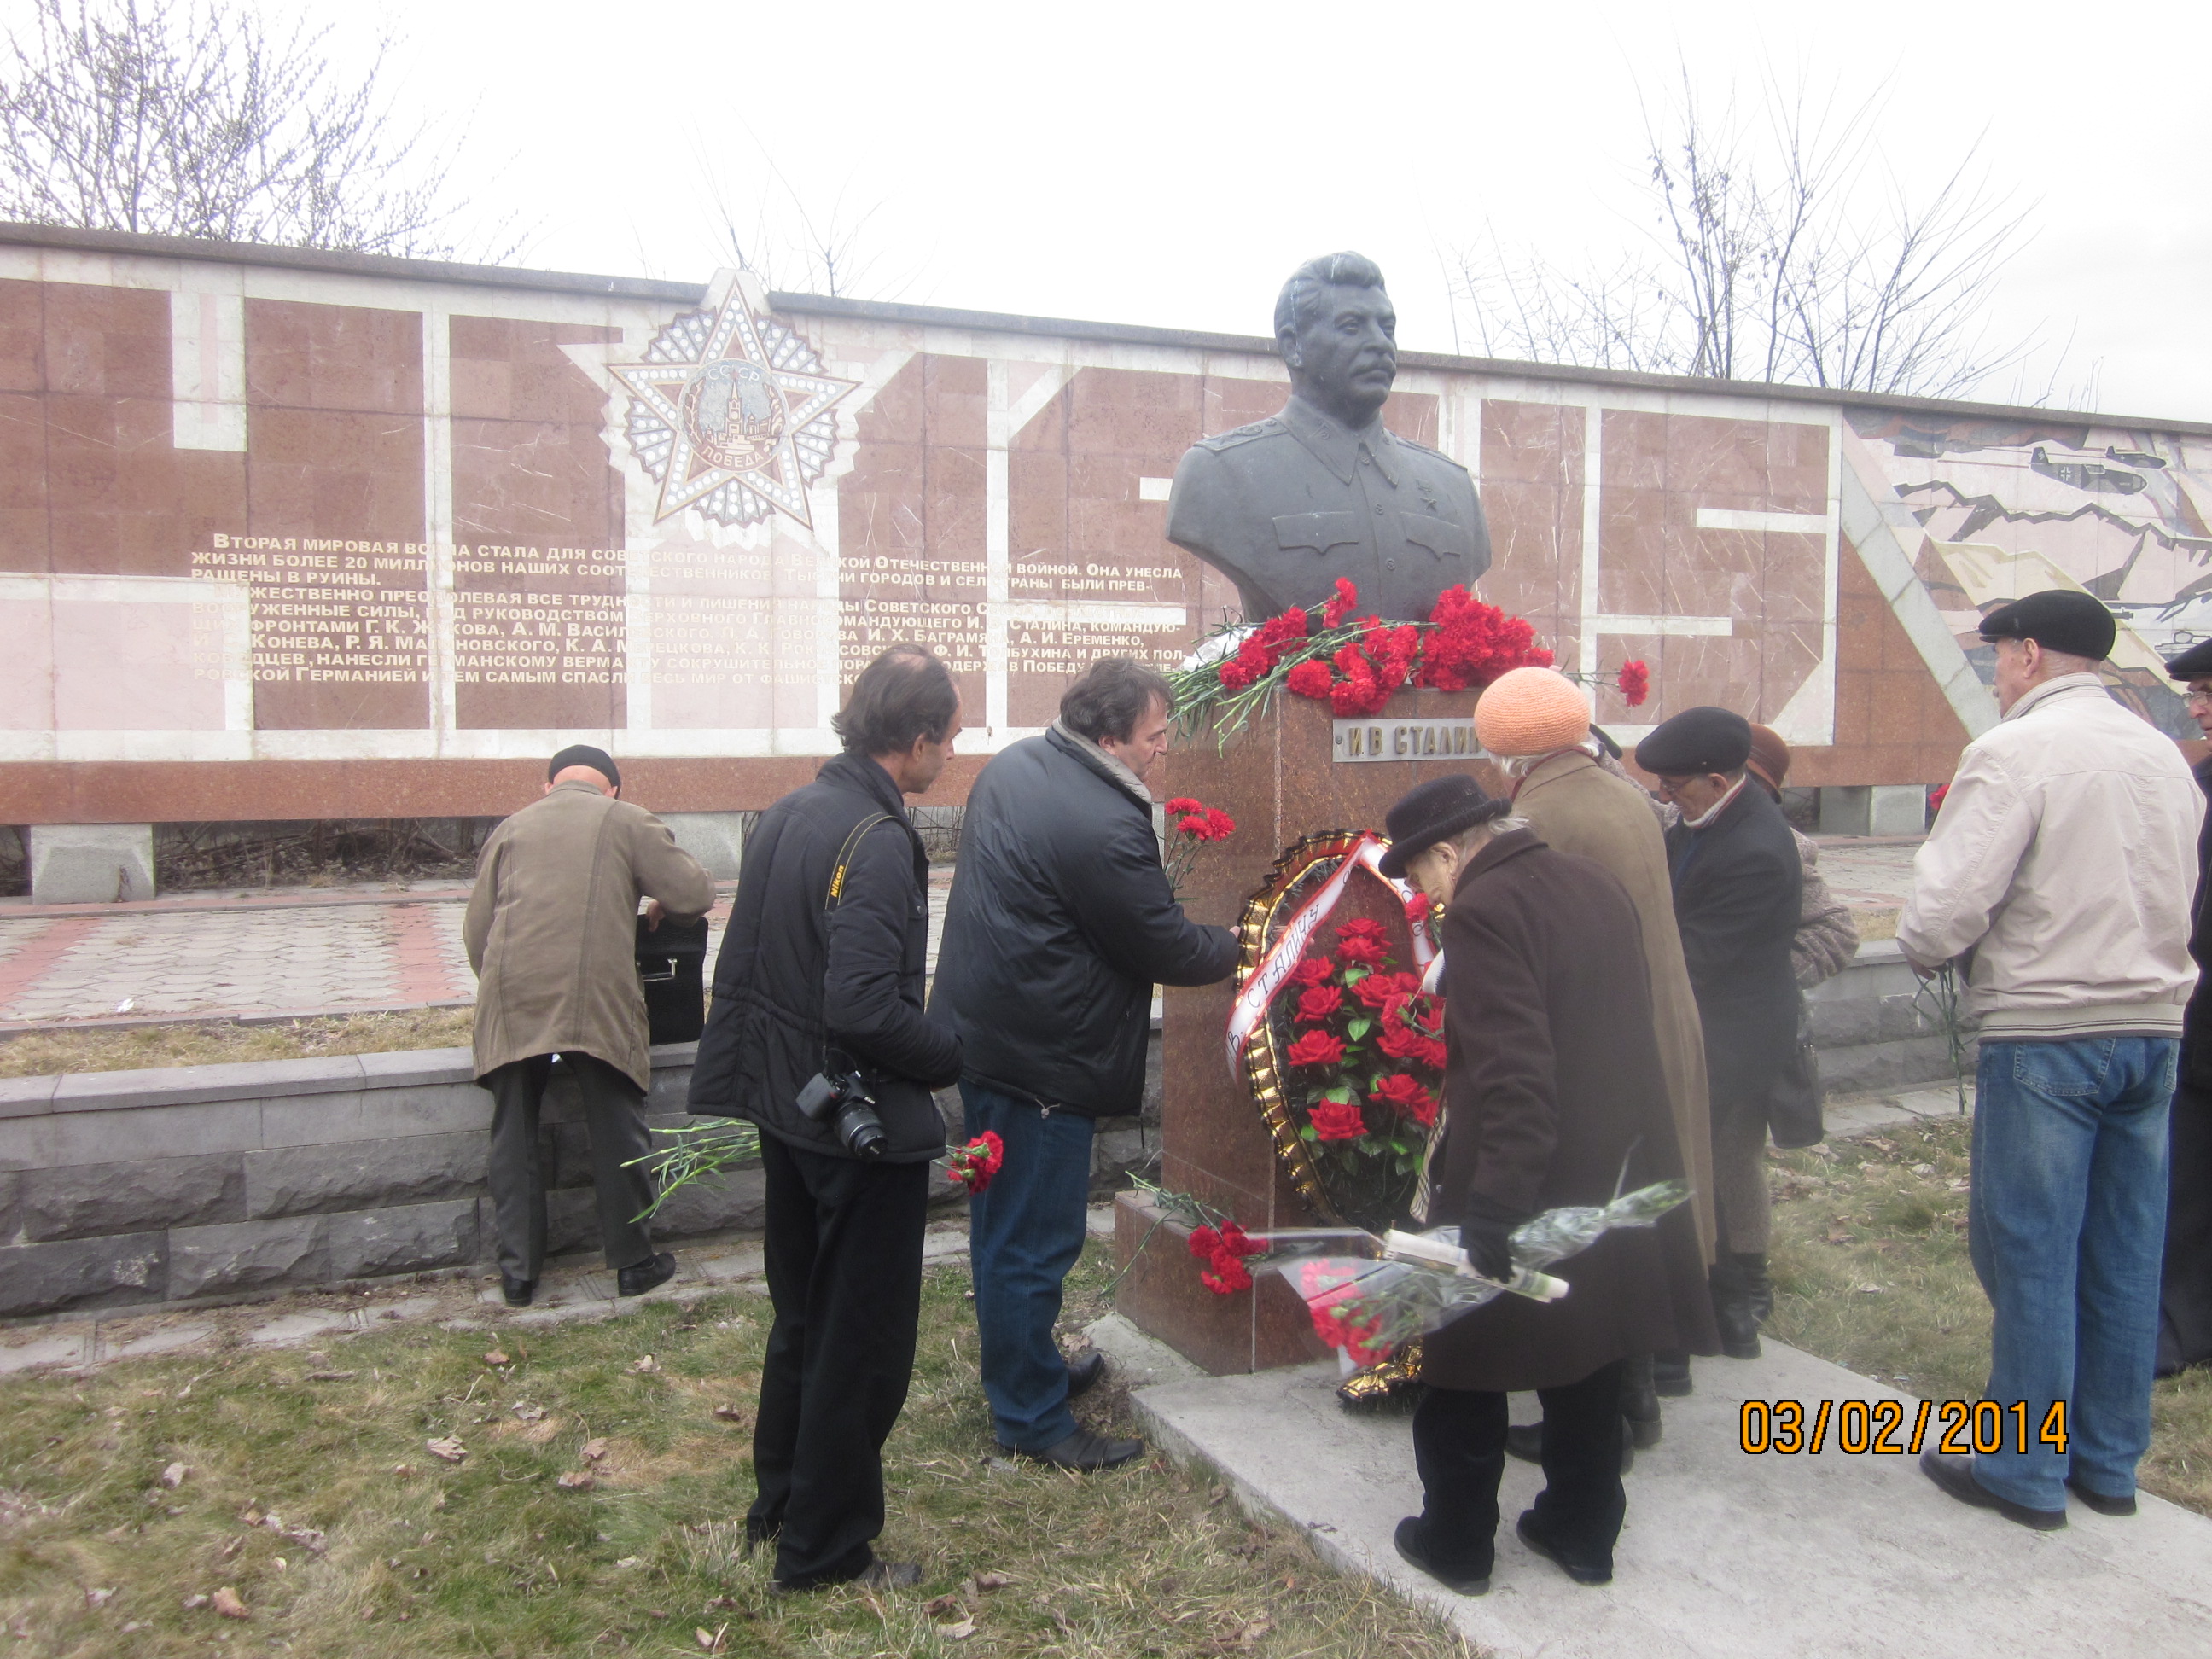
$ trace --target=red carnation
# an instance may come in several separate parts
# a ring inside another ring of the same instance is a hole
[[[1291,986],[1310,987],[1322,984],[1329,979],[1334,972],[1334,966],[1325,956],[1304,958],[1287,976],[1285,983]]]
[[[948,1179],[973,1194],[981,1194],[1004,1164],[1004,1143],[995,1132],[987,1131],[964,1146],[951,1149],[947,1157]]]
[[[1205,814],[1206,826],[1204,832],[1199,834],[1199,838],[1206,841],[1221,841],[1235,832],[1236,823],[1231,817],[1219,809],[1207,808]]]
[[[1434,1124],[1438,1104],[1431,1093],[1408,1073],[1398,1073],[1380,1079],[1368,1097],[1425,1127]]]
[[[1255,642],[1273,656],[1278,656],[1285,647],[1306,637],[1310,630],[1307,614],[1302,608],[1291,607],[1263,623],[1249,644]]]
[[[1643,660],[1632,660],[1624,663],[1617,676],[1618,687],[1626,704],[1632,708],[1642,705],[1648,699],[1650,685],[1650,672],[1647,665]]]
[[[1224,688],[1233,690],[1242,690],[1250,685],[1266,672],[1264,662],[1249,659],[1242,651],[1221,663],[1218,672],[1219,681]]]
[[[1425,894],[1418,893],[1413,896],[1405,901],[1405,910],[1409,923],[1425,925],[1434,921],[1434,908],[1432,902]]]
[[[1324,1141],[1356,1139],[1364,1137],[1367,1132],[1364,1115],[1358,1104],[1330,1101],[1317,1103],[1310,1111],[1310,1120],[1319,1139]]]
[[[1315,1023],[1327,1019],[1339,1012],[1342,1006],[1342,993],[1336,986],[1325,984],[1304,990],[1299,998],[1295,1016],[1297,1022]]]
[[[1191,814],[1202,812],[1206,810],[1202,803],[1193,798],[1180,797],[1171,799],[1164,803],[1164,811],[1168,817],[1178,817]]]
[[[1323,623],[1325,628],[1333,629],[1341,625],[1346,617],[1352,612],[1357,603],[1357,588],[1348,579],[1338,578],[1334,583],[1334,596],[1323,606]]]
[[[1287,1052],[1286,1060],[1290,1065],[1298,1066],[1333,1066],[1341,1062],[1345,1046],[1340,1039],[1325,1030],[1313,1030],[1301,1035]]]
[[[1314,700],[1328,700],[1335,681],[1328,663],[1318,659],[1309,659],[1293,666],[1286,676],[1285,685],[1294,694]]]

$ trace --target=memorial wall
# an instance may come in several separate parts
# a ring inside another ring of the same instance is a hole
[[[811,775],[845,683],[887,643],[923,639],[955,665],[969,711],[948,801],[991,751],[1049,721],[1066,679],[1106,653],[1171,665],[1236,605],[1226,580],[1164,539],[1168,483],[1188,444],[1276,411],[1286,386],[1268,341],[763,293],[733,273],[691,286],[0,226],[0,824],[502,814],[530,798],[547,753],[586,739],[620,757],[634,797],[667,812],[758,808]],[[1481,595],[1532,620],[1565,666],[1602,676],[1629,658],[1650,664],[1654,698],[1635,711],[1602,693],[1598,718],[1625,740],[1682,706],[1719,702],[1778,726],[1800,751],[1792,784],[1921,784],[1948,778],[1961,743],[1996,717],[1972,630],[1981,607],[2043,586],[2084,586],[2122,617],[2115,675],[2143,712],[2179,737],[2189,731],[2156,662],[2212,616],[2212,434],[2204,428],[1407,355],[1385,420],[1475,473],[1496,553]]]

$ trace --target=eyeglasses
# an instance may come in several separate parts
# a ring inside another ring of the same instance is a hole
[[[2212,688],[2200,690],[2192,688],[2185,694],[2184,701],[2186,705],[2198,707],[2212,707]]]

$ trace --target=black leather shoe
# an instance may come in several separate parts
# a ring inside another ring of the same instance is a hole
[[[624,1297],[633,1297],[643,1294],[666,1282],[675,1275],[676,1261],[672,1253],[663,1251],[645,1261],[621,1269],[617,1275],[618,1295]]]
[[[2132,1494],[2123,1497],[2115,1497],[2097,1493],[2083,1486],[2070,1475],[2065,1478],[2065,1485],[2069,1490],[2094,1512],[2109,1516],[2133,1516],[2139,1511],[2136,1498]]]
[[[1930,1447],[1922,1452],[1918,1463],[1922,1472],[1948,1495],[1968,1505],[1992,1510],[2015,1522],[2033,1529],[2046,1531],[2064,1528],[2068,1524],[2065,1510],[2035,1510],[2002,1498],[1983,1486],[1973,1474],[1972,1457],[1965,1454],[1943,1454]]]
[[[1094,1349],[1079,1359],[1066,1362],[1067,1381],[1066,1396],[1070,1401],[1080,1397],[1097,1383],[1106,1375],[1107,1363],[1104,1354]]]
[[[1631,1358],[1625,1366],[1622,1398],[1622,1415],[1630,1426],[1633,1448],[1645,1450],[1658,1444],[1662,1436],[1662,1410],[1654,1379],[1654,1359],[1647,1355]]]
[[[517,1279],[501,1271],[502,1296],[507,1305],[516,1308],[526,1307],[532,1304],[537,1281]]]
[[[1508,1454],[1527,1462],[1541,1464],[1541,1424],[1509,1425],[1506,1444]],[[1632,1468],[1636,1447],[1633,1425],[1624,1418],[1621,1472],[1624,1475]]]
[[[1516,1535],[1530,1551],[1553,1562],[1576,1583],[1589,1587],[1610,1583],[1613,1572],[1610,1562],[1602,1565],[1573,1559],[1534,1528],[1535,1511],[1524,1510],[1516,1522]]]
[[[1487,1571],[1479,1577],[1455,1573],[1435,1564],[1424,1553],[1425,1528],[1420,1517],[1406,1517],[1398,1522],[1393,1537],[1396,1553],[1406,1562],[1459,1595],[1474,1596],[1487,1594],[1492,1580]]]
[[[1662,1398],[1687,1397],[1694,1391],[1689,1355],[1660,1353],[1653,1356],[1653,1383],[1655,1394]]]
[[[1740,1258],[1723,1254],[1709,1271],[1710,1292],[1723,1352],[1729,1358],[1748,1360],[1760,1356],[1757,1320],[1753,1313]]]
[[[1139,1439],[1108,1437],[1079,1429],[1059,1442],[1041,1450],[1027,1450],[1003,1446],[1000,1448],[1006,1455],[1077,1472],[1094,1472],[1121,1466],[1144,1455],[1146,1445]]]
[[[921,1583],[923,1570],[917,1564],[885,1561],[878,1558],[855,1577],[846,1579],[818,1579],[796,1583],[774,1579],[768,1587],[773,1595],[787,1595],[848,1586],[866,1589],[893,1589],[911,1588]]]

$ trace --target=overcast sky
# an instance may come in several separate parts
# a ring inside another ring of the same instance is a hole
[[[389,66],[410,104],[471,118],[461,170],[480,203],[514,212],[532,265],[703,282],[722,263],[712,174],[748,231],[772,161],[813,213],[860,219],[865,295],[945,306],[1265,334],[1275,289],[1301,258],[1352,246],[1384,266],[1408,347],[1455,348],[1437,252],[1486,234],[1565,258],[1611,256],[1647,234],[1638,95],[1662,96],[1679,58],[1707,97],[1754,99],[1767,71],[1857,104],[1883,95],[1881,145],[1905,193],[1924,196],[1979,138],[1992,188],[2029,211],[2034,237],[2012,262],[1990,319],[1993,336],[2040,335],[2035,362],[1980,388],[1991,401],[2028,401],[2055,379],[2060,402],[2096,377],[2096,407],[2115,414],[2212,420],[2212,193],[2206,190],[2212,106],[2203,84],[2212,8],[2143,3],[2105,9],[1862,3],[1804,9],[1708,1],[1697,6],[1267,3],[759,5],[743,0],[659,0],[627,6],[500,0],[296,0],[296,9],[335,22],[349,52],[384,19],[404,39]]]

